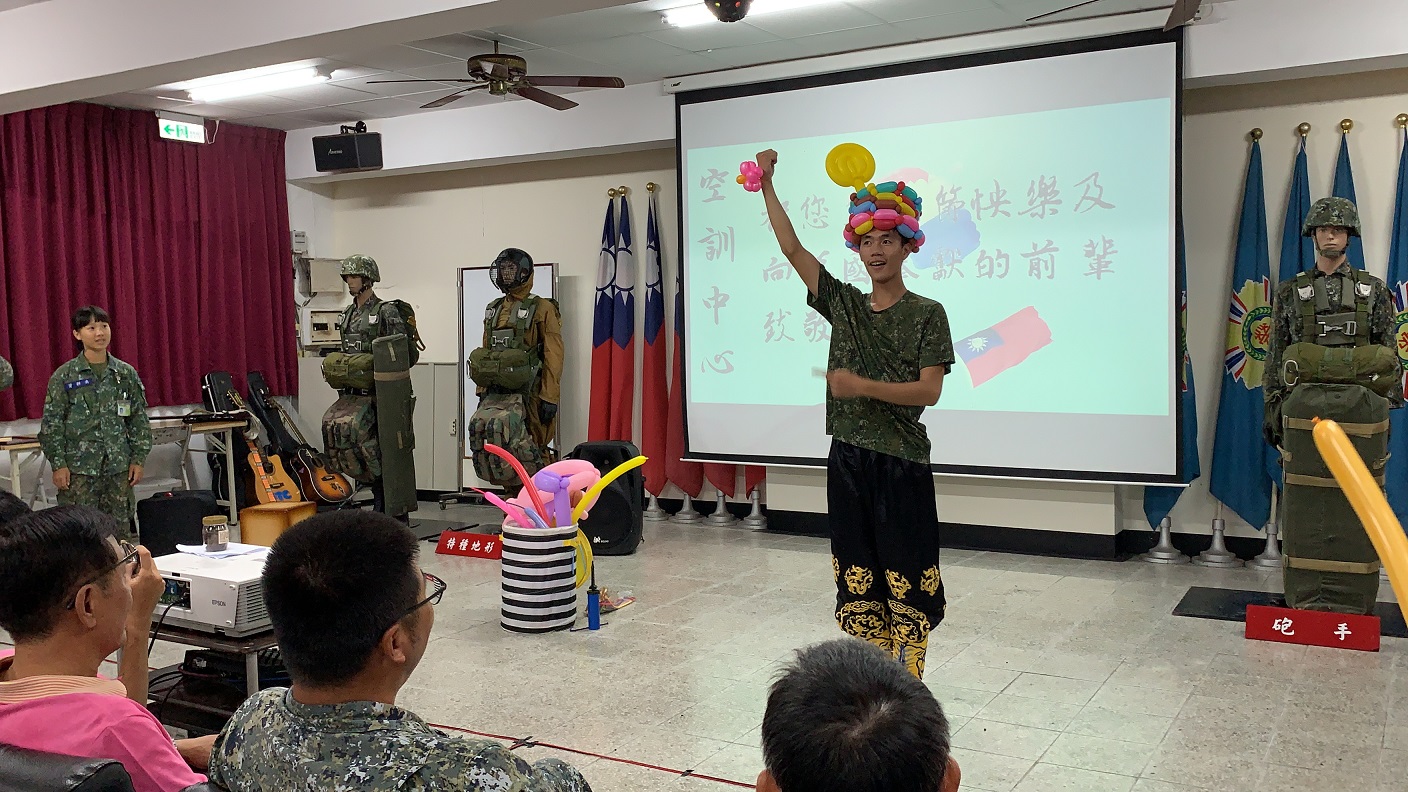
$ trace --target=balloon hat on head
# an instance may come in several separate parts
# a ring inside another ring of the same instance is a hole
[[[843,232],[847,247],[858,251],[860,239],[873,230],[895,230],[905,239],[914,243],[916,247],[922,246],[925,238],[918,221],[922,214],[922,200],[913,189],[901,182],[887,182],[877,185],[870,182],[875,173],[876,165],[873,155],[863,146],[853,143],[842,143],[831,149],[826,158],[826,174],[839,186],[852,188],[849,220]]]

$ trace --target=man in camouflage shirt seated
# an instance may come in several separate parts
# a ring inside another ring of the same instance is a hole
[[[434,607],[445,591],[444,583],[418,569],[416,536],[399,521],[374,512],[336,511],[310,517],[285,532],[272,547],[263,575],[263,594],[293,687],[265,689],[243,703],[217,738],[210,763],[209,779],[234,792],[395,791],[480,792],[591,792],[578,771],[560,760],[544,759],[531,766],[498,742],[448,736],[394,702],[425,652],[434,621]]]

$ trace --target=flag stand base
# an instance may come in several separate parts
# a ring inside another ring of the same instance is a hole
[[[1190,558],[1175,548],[1171,541],[1171,521],[1169,517],[1165,517],[1159,524],[1159,540],[1157,545],[1147,552],[1141,555],[1142,560],[1150,563],[1165,564],[1184,564],[1190,562]]]
[[[728,511],[725,496],[721,491],[716,491],[716,506],[714,511],[706,520],[707,524],[717,527],[732,527],[737,525],[740,521]]]
[[[647,507],[643,514],[643,520],[651,522],[662,522],[670,519],[670,515],[661,508],[655,495],[650,495]]]
[[[1284,565],[1283,557],[1279,550],[1277,522],[1273,519],[1266,525],[1266,546],[1262,553],[1246,563],[1248,567],[1265,570],[1282,569]]]
[[[759,489],[755,488],[750,496],[752,509],[749,515],[743,519],[743,527],[753,530],[766,530],[768,523],[766,516],[763,514],[760,505]]]
[[[1212,543],[1209,549],[1201,553],[1191,561],[1193,565],[1214,568],[1239,568],[1243,566],[1244,562],[1226,549],[1224,536],[1225,530],[1225,520],[1219,517],[1213,520],[1213,528]]]
[[[692,497],[686,493],[683,497],[683,501],[681,509],[669,521],[679,524],[693,525],[702,522],[703,516],[694,509]]]

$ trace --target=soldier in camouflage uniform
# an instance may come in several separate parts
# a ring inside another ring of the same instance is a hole
[[[83,352],[57,369],[49,381],[39,436],[42,449],[51,466],[60,504],[90,505],[113,516],[130,531],[135,506],[132,487],[141,481],[144,462],[152,447],[152,436],[146,411],[145,390],[134,368],[108,353],[111,336],[108,313],[96,306],[84,306],[75,313],[72,322],[74,338],[82,344]]]
[[[14,381],[14,375],[13,368],[7,359],[0,357],[0,391],[6,390],[12,386]]]
[[[1301,276],[1306,283],[1298,284],[1297,279],[1289,279],[1277,284],[1273,305],[1273,331],[1263,375],[1265,409],[1264,434],[1268,443],[1279,447],[1282,433],[1281,409],[1289,390],[1283,379],[1283,358],[1286,348],[1293,344],[1307,342],[1330,346],[1352,345],[1354,333],[1343,333],[1328,340],[1305,337],[1298,286],[1308,286],[1307,299],[1318,300],[1317,292],[1323,291],[1325,300],[1316,304],[1315,316],[1328,319],[1354,311],[1359,301],[1367,304],[1368,328],[1354,327],[1356,332],[1367,332],[1368,344],[1383,345],[1397,356],[1394,328],[1395,311],[1390,291],[1382,280],[1366,272],[1352,269],[1346,255],[1349,235],[1360,236],[1360,222],[1356,206],[1346,198],[1322,198],[1311,207],[1303,226],[1303,235],[1314,237],[1317,254],[1316,267]],[[1396,378],[1388,397],[1392,408],[1402,407],[1404,401],[1401,378]]]
[[[836,617],[843,631],[881,646],[922,680],[928,633],[943,620],[946,602],[939,566],[940,542],[934,483],[930,465],[930,441],[920,420],[925,407],[938,403],[944,376],[954,363],[954,350],[945,311],[939,303],[908,291],[902,279],[903,261],[918,245],[895,230],[870,229],[854,242],[873,284],[869,295],[835,278],[800,242],[772,185],[777,153],[770,150],[757,155],[768,216],[782,251],[809,289],[808,304],[832,325],[827,377],[826,428],[833,440],[828,460],[828,510],[837,593]]]
[[[324,415],[323,428],[325,447],[331,468],[372,488],[375,511],[385,511],[382,487],[382,457],[377,434],[375,388],[338,388],[339,398]],[[380,280],[378,264],[370,256],[358,254],[344,259],[341,265],[341,275],[354,300],[344,311],[340,321],[341,353],[370,355],[374,339],[399,333],[411,337],[411,330],[397,310],[374,293],[372,285]],[[408,344],[413,365],[419,353],[414,344]]]
[[[423,574],[416,563],[418,541],[409,529],[380,514],[344,511],[320,514],[294,525],[273,544],[263,575],[263,588],[272,624],[292,680],[292,688],[269,688],[244,701],[216,739],[208,772],[210,780],[233,792],[591,792],[580,772],[560,760],[544,759],[530,765],[500,742],[447,735],[394,703],[400,688],[409,680],[431,637],[435,607],[445,591],[443,582]]]

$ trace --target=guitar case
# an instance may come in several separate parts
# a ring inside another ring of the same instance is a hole
[[[227,395],[235,389],[231,373],[223,371],[212,371],[202,376],[202,399],[205,409],[212,412],[231,412],[240,408]],[[232,497],[239,510],[257,502],[252,496],[254,489],[253,473],[243,461],[243,455],[238,445],[233,451],[236,459],[235,470],[236,491]],[[228,490],[225,466],[226,458],[223,454],[209,453],[207,459],[211,473],[212,489],[219,500],[231,500]]]
[[[264,429],[263,437],[267,439],[274,452],[278,454],[285,460],[292,460],[299,448],[299,444],[291,434],[275,409],[268,401],[273,397],[261,371],[247,372],[247,382],[249,394],[248,407],[262,425]]]

